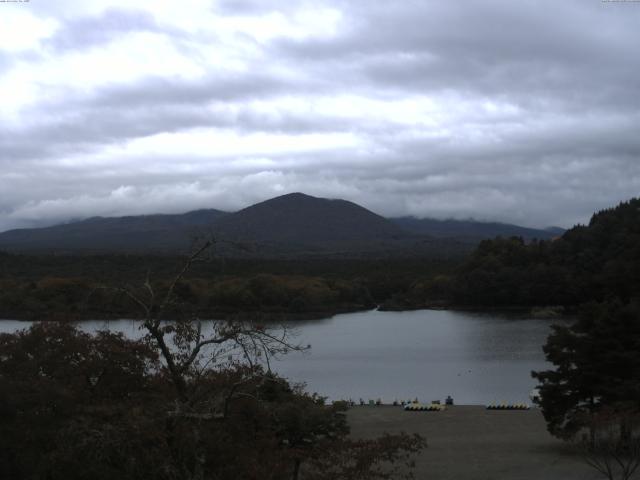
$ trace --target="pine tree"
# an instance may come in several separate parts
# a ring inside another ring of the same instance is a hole
[[[640,305],[636,303],[624,304],[616,301],[597,304],[589,304],[583,310],[577,322],[570,326],[555,326],[544,348],[547,360],[556,366],[554,370],[532,372],[533,377],[540,381],[541,405],[550,433],[561,438],[570,438],[588,425],[592,416],[604,408],[611,409],[640,410]]]

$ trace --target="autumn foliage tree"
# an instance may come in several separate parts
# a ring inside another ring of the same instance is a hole
[[[137,342],[106,331],[91,336],[67,324],[39,323],[19,333],[0,335],[0,477],[16,479],[192,479],[301,479],[365,479],[410,478],[411,455],[424,447],[424,440],[417,436],[395,435],[373,440],[350,440],[343,404],[326,406],[324,400],[288,383],[270,371],[270,358],[302,347],[292,343],[287,331],[244,319],[203,323],[195,318],[176,293],[185,274],[211,245],[205,244],[191,255],[171,283],[160,287],[149,279],[141,286],[122,285],[116,291],[140,307],[144,337]],[[168,319],[180,310],[186,315]]]
[[[157,354],[141,343],[132,342],[117,334],[102,332],[94,336],[83,333],[68,325],[41,323],[14,335],[0,334],[0,478],[13,478],[111,478],[110,474],[126,471],[132,476],[157,470],[147,455],[141,454],[148,445],[145,436],[154,434],[156,430],[150,427],[153,415],[158,413],[158,403],[152,400],[158,393],[157,379],[152,373],[157,365]]]

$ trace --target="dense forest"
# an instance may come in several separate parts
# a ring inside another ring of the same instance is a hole
[[[448,306],[504,307],[517,306],[527,307],[551,305],[573,308],[589,301],[602,301],[615,298],[628,301],[640,293],[640,199],[633,199],[614,208],[601,211],[593,215],[588,225],[577,225],[555,240],[525,242],[521,237],[499,238],[483,241],[467,259],[449,273],[415,282],[405,293],[394,298],[396,308],[442,305]]]
[[[456,264],[454,260],[390,258],[377,260],[339,259],[300,259],[296,260],[254,259],[217,259],[214,252],[212,258],[195,265],[175,291],[180,302],[173,314],[189,312],[204,318],[217,318],[235,314],[254,314],[258,312],[263,316],[306,318],[326,316],[338,312],[369,309],[409,290],[417,279],[428,278],[450,272]],[[106,318],[129,317],[137,314],[136,306],[116,291],[123,286],[143,284],[148,277],[160,290],[174,276],[184,261],[184,257],[176,256],[110,254],[83,256],[6,254],[0,254],[0,317],[22,319],[47,319],[70,320],[84,318]]]

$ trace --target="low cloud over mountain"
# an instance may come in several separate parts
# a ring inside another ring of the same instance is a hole
[[[353,256],[446,256],[465,252],[482,239],[500,235],[507,236],[516,235],[528,238],[550,238],[558,232],[528,229],[507,224],[489,224],[467,221],[442,221],[410,218],[386,219],[356,204],[344,200],[319,198],[294,192],[247,207],[232,214],[213,209],[195,211],[179,215],[150,215],[108,218],[99,217],[45,228],[13,230],[0,234],[0,249],[16,252],[52,252],[75,253],[107,252],[178,253],[187,252],[205,239],[216,239],[216,254],[235,256],[324,256],[328,255]]]

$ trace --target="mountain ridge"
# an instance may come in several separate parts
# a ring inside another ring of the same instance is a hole
[[[195,238],[213,234],[220,239],[254,244],[253,255],[285,255],[370,252],[414,252],[457,249],[468,250],[470,245],[485,238],[516,235],[526,238],[551,238],[551,232],[504,224],[449,220],[417,219],[409,217],[387,219],[355,203],[346,200],[321,198],[295,192],[265,200],[235,212],[226,212],[214,209],[201,209],[179,214],[158,214],[117,217],[91,217],[79,221],[47,227],[11,230],[0,233],[0,248],[9,251],[29,251],[70,253],[92,251],[143,251],[153,253],[187,251]],[[232,249],[223,246],[222,251],[232,254]]]
[[[484,222],[471,219],[465,220],[447,219],[419,218],[410,216],[394,217],[389,219],[408,231],[420,234],[426,234],[438,238],[465,238],[472,240],[490,238],[499,236],[506,237],[517,236],[522,237],[526,240],[539,239],[550,239],[563,234],[565,230],[559,227],[548,227],[544,229],[539,229],[499,222]]]

